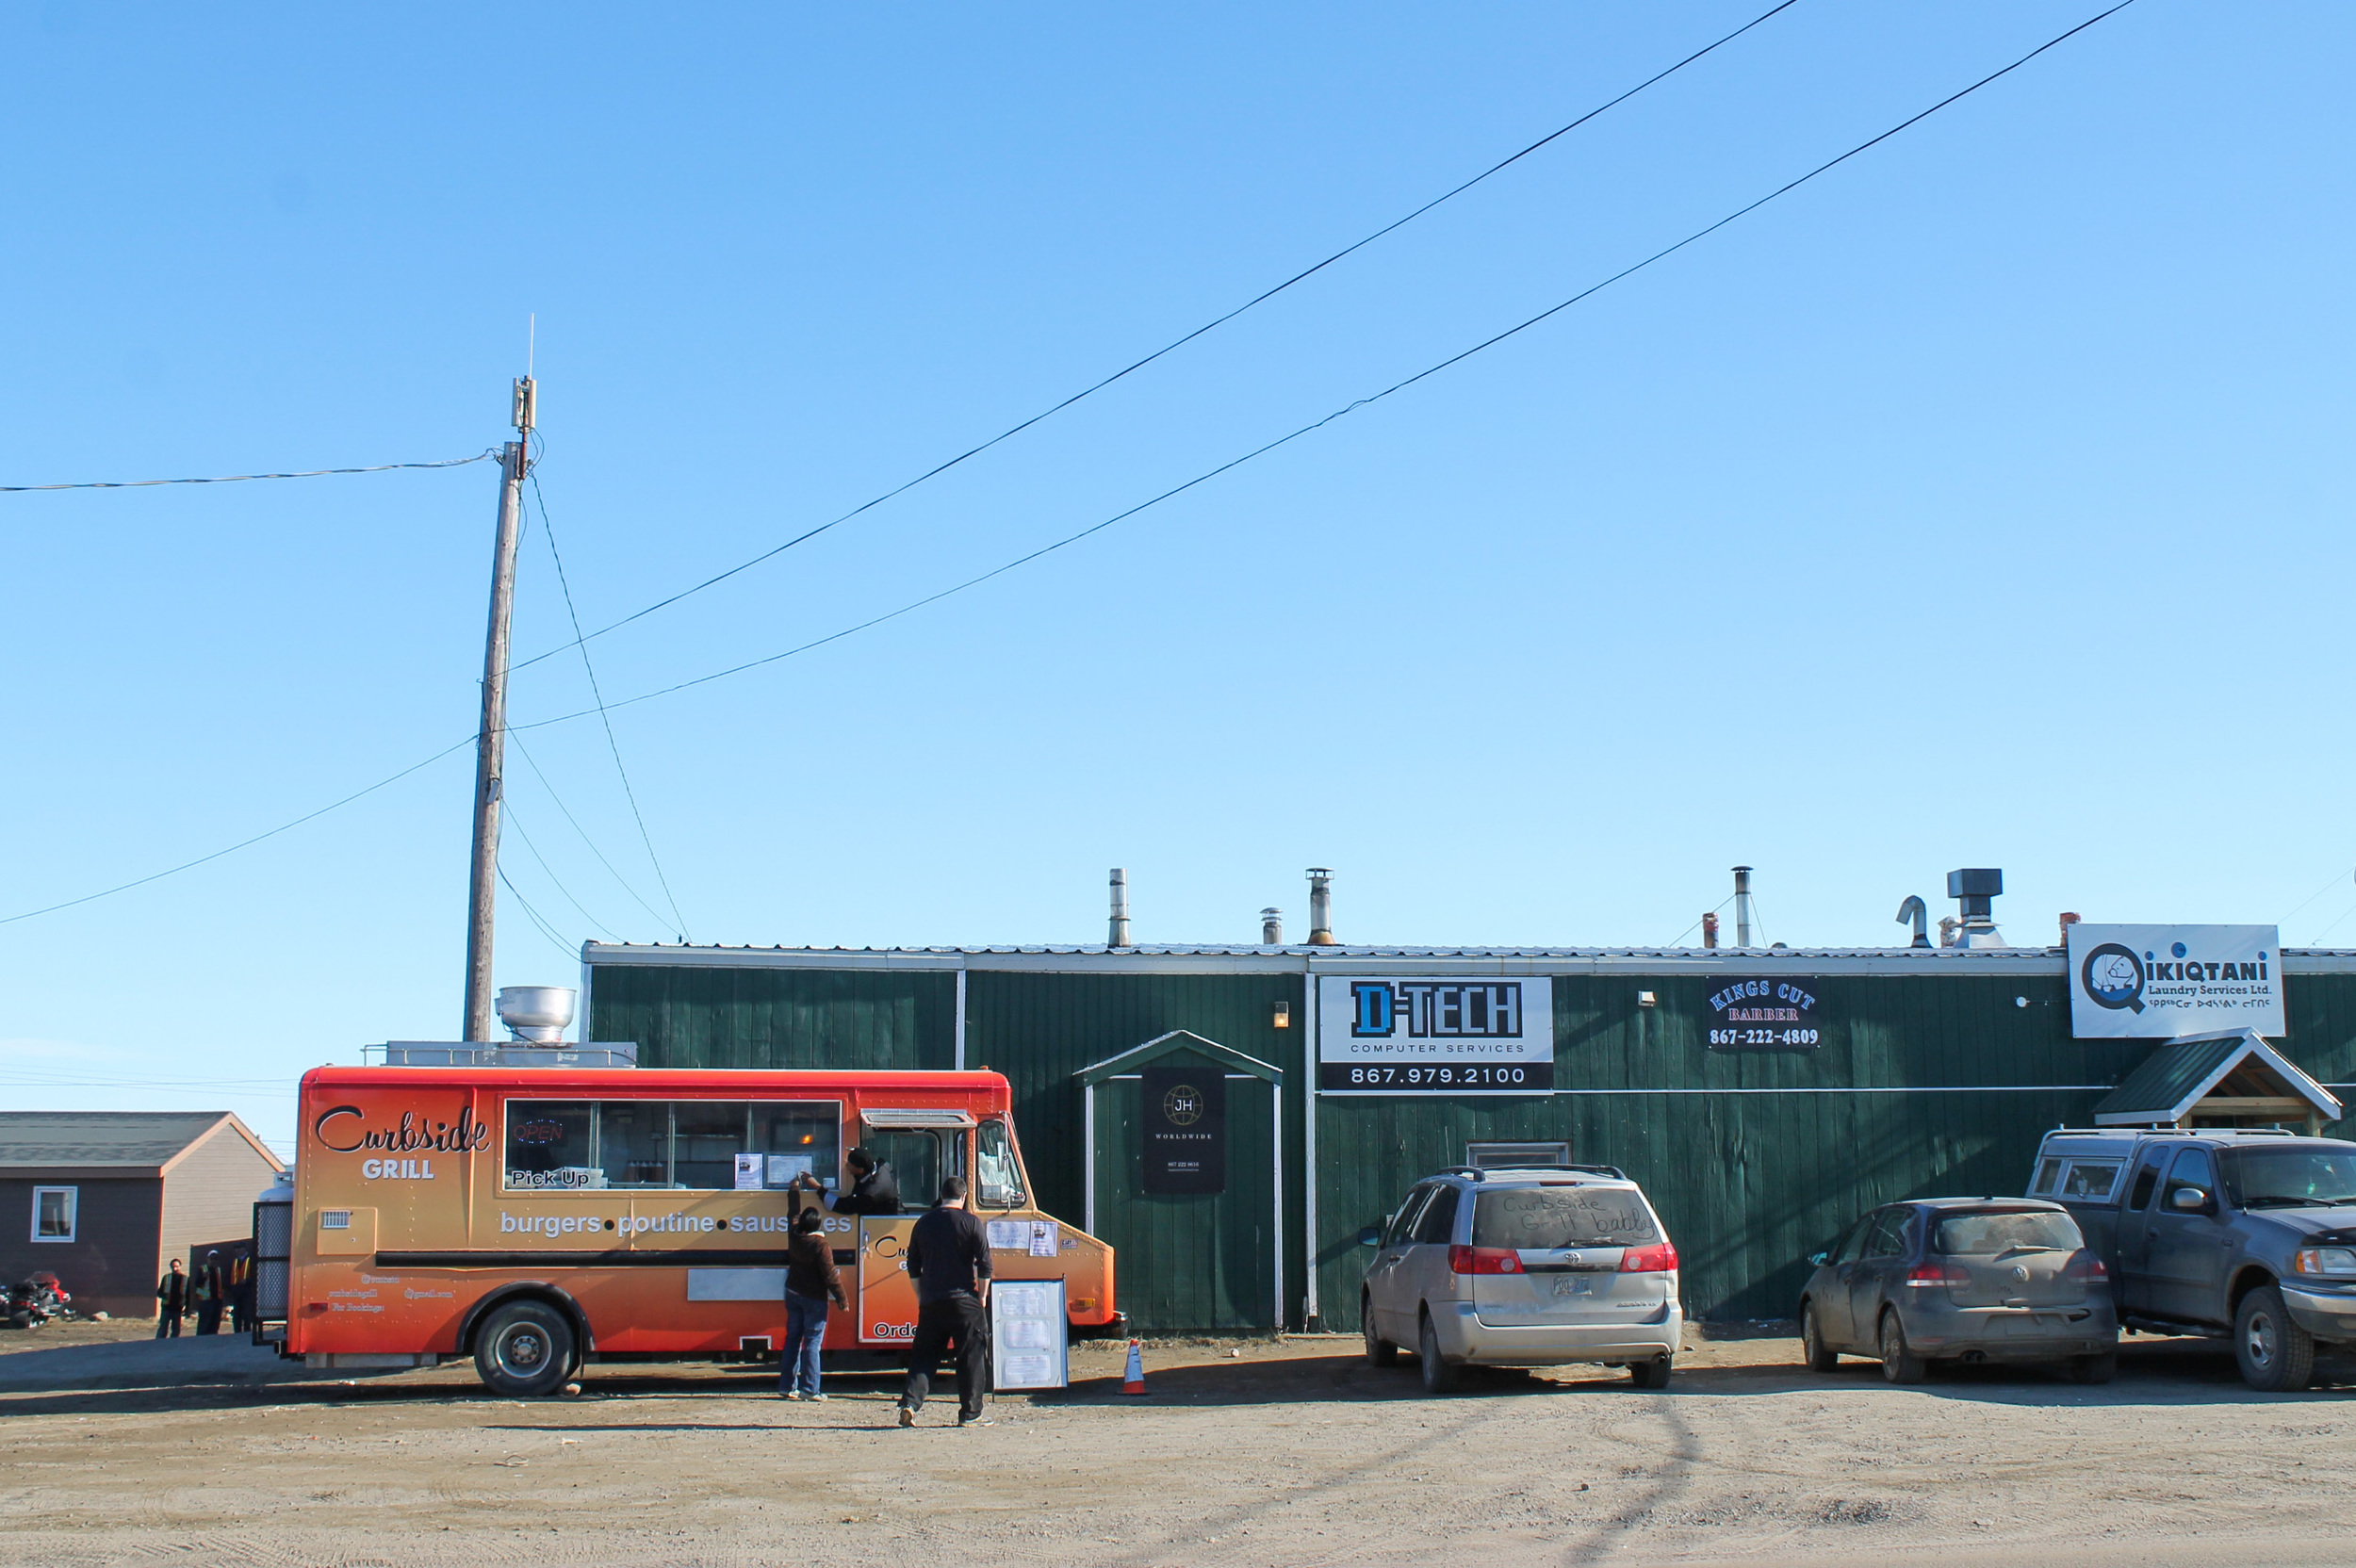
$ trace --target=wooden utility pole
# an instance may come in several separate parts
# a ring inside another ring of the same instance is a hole
[[[483,692],[472,844],[464,1040],[480,1042],[492,1040],[493,964],[497,867],[502,782],[505,701],[510,658],[510,629],[520,516],[521,488],[529,464],[527,449],[534,414],[534,383],[529,375],[514,384],[513,420],[519,438],[501,449],[502,482],[497,527]]]

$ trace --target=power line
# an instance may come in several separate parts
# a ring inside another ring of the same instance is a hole
[[[579,951],[579,944],[569,944],[520,892],[515,886],[501,865],[497,872],[499,881],[514,898],[541,934],[562,952],[576,955]]]
[[[491,449],[474,456],[433,462],[401,463],[294,472],[116,482],[85,482],[26,485],[0,485],[0,493],[22,493],[86,489],[150,487],[187,484],[205,484],[359,474],[413,469],[438,469],[465,466],[497,457],[499,449]]]
[[[672,913],[681,944],[688,942],[686,924],[663,870],[621,757],[609,714],[580,624],[535,469],[529,473],[534,502],[540,510],[543,530],[556,570],[565,606],[576,636],[573,645],[579,651],[614,764],[644,844]]]
[[[509,726],[507,734],[560,810],[573,826],[584,844],[611,874],[618,885],[652,917],[659,922],[663,920],[663,914],[645,899],[612,863],[564,802],[546,775],[529,751],[515,727]]]
[[[583,636],[576,626],[576,642],[601,636],[725,581],[901,495],[1077,403],[1244,314],[1458,196],[1797,4],[1799,0],[1783,0],[1763,13],[1415,209],[1200,326],[1017,424],[830,520],[728,569]],[[519,670],[564,650],[558,646],[515,664]]]
[[[475,737],[471,736],[386,777],[323,807],[238,842],[160,872],[86,895],[0,919],[0,926],[107,897],[200,866],[287,831],[352,803],[475,743]]]
[[[2348,872],[2335,873],[2331,879],[2293,908],[2282,915],[2278,924],[2286,924],[2290,919],[2312,905],[2334,888],[2341,886]]]
[[[530,836],[514,808],[512,799],[502,797],[503,822],[515,827],[532,857],[556,889],[590,923],[593,928],[610,938],[614,936],[611,926],[587,910],[562,882]]]
[[[545,727],[671,694],[788,659],[890,621],[968,590],[1074,544],[1496,347],[1736,221],[2007,74],[2084,30],[2135,2],[2120,1],[2045,42],[1996,71],[1740,208],[1528,318],[1421,370],[1104,519],[967,580],[857,624],[777,653],[616,702],[510,727],[510,731]]]

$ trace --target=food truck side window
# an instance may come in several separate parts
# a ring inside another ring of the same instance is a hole
[[[1005,1122],[997,1119],[983,1120],[977,1131],[976,1181],[978,1205],[985,1208],[1012,1209],[1022,1206],[1026,1200],[1022,1172]]]
[[[840,1102],[662,1101],[658,1100],[552,1101],[512,1100],[506,1103],[505,1185],[511,1190],[726,1190],[744,1186],[780,1190],[803,1173],[832,1188],[840,1182]]]
[[[506,1184],[511,1189],[543,1189],[595,1188],[605,1184],[595,1164],[593,1137],[594,1107],[583,1102],[542,1102],[515,1100],[507,1102]]]

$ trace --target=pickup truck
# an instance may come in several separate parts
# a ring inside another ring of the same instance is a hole
[[[2027,1192],[2066,1205],[2109,1270],[2120,1324],[2129,1331],[2230,1338],[2244,1380],[2254,1389],[2287,1392],[2309,1384],[2318,1346],[2356,1346],[2356,1142],[2268,1132],[2226,1130],[2058,1129],[2044,1136]]]

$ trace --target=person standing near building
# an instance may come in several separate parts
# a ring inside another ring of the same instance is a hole
[[[182,1331],[182,1319],[188,1309],[188,1282],[183,1262],[175,1256],[169,1262],[168,1270],[157,1286],[156,1295],[159,1304],[155,1338],[179,1337]]]
[[[814,1207],[798,1213],[789,1236],[785,1283],[786,1332],[780,1373],[780,1395],[787,1399],[821,1399],[821,1355],[830,1303],[847,1306],[830,1241],[823,1233],[824,1216]]]
[[[991,1424],[983,1406],[988,1350],[986,1308],[991,1267],[984,1225],[965,1207],[967,1183],[953,1175],[942,1182],[939,1202],[916,1221],[908,1242],[907,1266],[918,1294],[918,1316],[898,1421],[902,1428],[912,1427],[927,1395],[943,1349],[954,1341],[957,1358],[960,1427]]]
[[[219,1332],[224,1305],[225,1283],[217,1250],[208,1250],[190,1282],[189,1295],[197,1318],[196,1334],[216,1336]]]
[[[250,1250],[240,1250],[234,1254],[227,1270],[228,1298],[232,1332],[248,1332],[254,1328],[254,1260]]]

